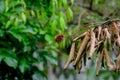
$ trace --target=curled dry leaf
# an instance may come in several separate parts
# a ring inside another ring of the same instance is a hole
[[[67,69],[69,65],[75,58],[75,42],[73,42],[70,50],[70,54],[66,64],[64,68],[65,69]]]
[[[103,56],[103,51],[102,51],[99,57],[97,62],[96,75],[100,74],[99,73],[100,68],[102,63],[102,61],[104,57],[103,58],[104,54]]]
[[[117,36],[118,38],[119,32],[119,30],[115,22],[112,22],[112,31],[116,38]]]
[[[106,39],[107,39],[109,44],[111,44],[111,36],[108,30],[108,28],[105,28],[104,31],[106,35]]]
[[[116,41],[119,48],[120,48],[120,37],[119,35]]]
[[[83,56],[84,64],[85,67],[86,65],[87,59],[86,61],[87,57],[86,59],[87,56],[86,51]]]
[[[120,34],[118,26],[115,22],[112,22],[112,27],[113,33],[115,36],[116,39],[117,37],[116,41],[118,46],[120,47],[120,36],[119,32]]]
[[[78,52],[77,55],[76,60],[75,58],[74,67],[81,58],[83,54],[82,54],[84,50],[87,45],[88,41],[89,43],[90,36],[89,38],[89,33],[88,31],[84,38],[82,42]]]
[[[100,25],[98,28],[98,37],[97,35],[98,42],[100,40],[100,36],[102,28]]]
[[[76,66],[78,71],[78,73],[80,73],[82,66],[82,61],[79,61]]]
[[[103,52],[105,56],[105,58],[107,62],[107,64],[110,70],[115,71],[116,67],[115,67],[114,63],[108,54],[108,52],[106,48],[104,46],[103,51]]]
[[[120,50],[119,53],[117,54],[119,54],[116,59],[115,61],[116,65],[116,71],[117,73],[120,69]]]
[[[95,40],[96,42],[95,34],[92,29],[90,32],[91,33],[90,36],[91,43],[90,47],[90,51],[88,59],[91,59],[93,55],[93,54],[95,51]]]

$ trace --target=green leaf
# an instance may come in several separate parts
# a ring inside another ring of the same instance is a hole
[[[74,1],[75,0],[71,0],[71,4],[73,5]]]
[[[7,22],[5,26],[6,29],[9,28],[10,24],[11,24],[11,20],[7,21]]]
[[[18,25],[18,18],[16,18],[14,22],[14,26],[17,27]]]
[[[56,58],[51,55],[53,54],[48,54],[50,55],[45,55],[46,59],[52,64],[55,65],[59,64],[58,63]]]
[[[5,57],[4,60],[7,65],[16,69],[17,65],[18,65],[18,61],[14,58],[10,57]]]
[[[55,33],[57,24],[57,21],[54,19],[51,23],[51,32],[54,33]]]
[[[25,28],[21,30],[20,31],[20,32],[29,33],[33,34],[34,36],[36,34],[35,30],[32,29],[34,28]]]
[[[2,61],[3,57],[1,55],[0,58],[0,63]]]
[[[67,0],[62,0],[63,6],[67,6]]]
[[[70,7],[67,9],[67,13],[68,21],[69,21],[73,19],[73,13]]]
[[[27,60],[23,58],[20,60],[20,63],[19,68],[22,73],[25,73],[29,66]]]
[[[14,36],[12,37],[14,37],[20,41],[21,43],[22,39],[22,36],[19,34],[13,31],[9,31],[10,34]]]
[[[4,35],[4,30],[0,30],[0,37],[3,37]]]
[[[49,42],[50,43],[52,43],[53,39],[52,35],[46,34],[45,36],[45,40]]]
[[[47,80],[47,78],[44,72],[42,71],[36,71],[33,75],[32,79],[35,80]]]
[[[25,25],[26,21],[26,15],[23,13],[21,13],[21,17]]]
[[[66,26],[66,25],[65,21],[63,17],[60,17],[60,26],[63,32],[64,30]]]

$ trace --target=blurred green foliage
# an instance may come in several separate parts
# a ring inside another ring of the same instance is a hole
[[[57,50],[58,45],[54,40],[54,36],[58,34],[65,34],[65,32],[68,28],[66,24],[68,22],[72,20],[73,14],[71,9],[68,5],[68,4],[67,0],[0,0],[0,17],[1,15],[0,22],[0,80],[6,80],[4,79],[10,80],[8,79],[15,80],[24,80],[46,80],[47,78],[46,73],[49,68],[48,63],[50,63],[54,66],[58,65],[57,58],[58,57]],[[42,64],[42,66],[39,65]]]

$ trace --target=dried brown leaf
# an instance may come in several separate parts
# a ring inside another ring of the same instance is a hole
[[[104,46],[103,51],[103,52],[105,56],[105,58],[107,62],[107,64],[110,70],[115,71],[116,67],[115,67],[114,63],[110,57],[106,48]]]
[[[119,48],[120,48],[120,36],[118,34],[118,37],[116,41]]]
[[[69,65],[75,58],[75,42],[73,42],[71,47],[69,57],[65,66],[64,69],[67,69]]]
[[[86,67],[87,57],[86,51],[83,56],[84,63],[84,67],[85,65]]]
[[[91,32],[90,36],[91,34],[90,38],[91,40],[90,51],[88,59],[91,59],[95,50],[95,40],[96,42],[95,33],[93,31],[94,30],[89,31]]]
[[[116,71],[117,73],[120,69],[120,50],[119,53],[117,54],[119,54],[115,60],[116,66]]]
[[[77,66],[78,73],[80,73],[82,66],[82,61],[80,61],[78,62],[76,68]]]
[[[105,31],[106,38],[109,44],[111,44],[111,35],[108,30],[108,28],[104,28],[104,33]]]
[[[78,51],[77,56],[75,60],[74,65],[74,67],[81,58],[83,54],[83,52],[85,49],[89,41],[90,37],[89,38],[89,33],[88,31],[82,42]]]
[[[98,37],[97,35],[98,42],[100,40],[100,36],[102,28],[100,25],[98,28]]]
[[[103,57],[104,59],[103,50],[99,57],[97,62],[96,75],[100,74],[99,73],[100,68],[102,63]]]
[[[119,33],[119,30],[116,23],[114,22],[112,22],[112,31],[115,36],[113,37],[118,37]]]

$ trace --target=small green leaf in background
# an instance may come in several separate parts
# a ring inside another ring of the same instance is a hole
[[[51,23],[51,32],[54,33],[55,33],[57,25],[57,21],[54,19]]]
[[[67,0],[63,0],[63,6],[67,6]]]
[[[18,64],[18,62],[15,58],[9,57],[5,57],[4,60],[7,65],[16,69]]]
[[[23,40],[21,35],[13,31],[9,31],[9,33],[17,39],[19,39],[17,40],[21,42]]]
[[[73,13],[70,7],[68,7],[67,11],[67,15],[68,21],[72,20],[73,18]]]
[[[52,56],[49,54],[50,55],[45,55],[46,58],[51,64],[56,65],[58,64],[57,59]]]
[[[0,63],[2,61],[3,57],[1,55],[0,58]]]
[[[4,35],[4,31],[2,30],[0,30],[0,37],[3,37]]]
[[[74,1],[75,0],[71,0],[71,4],[73,5]]]
[[[21,17],[25,25],[26,21],[26,15],[23,13],[21,13]]]
[[[27,60],[23,58],[23,59],[20,60],[20,63],[19,68],[22,73],[25,73],[29,66],[28,61]]]
[[[35,80],[47,80],[47,78],[45,74],[41,71],[37,71],[33,74],[32,79]]]
[[[48,34],[46,34],[45,37],[45,39],[49,44],[52,43],[53,39],[52,35]]]
[[[60,20],[60,26],[62,30],[63,32],[66,26],[66,24],[64,19],[61,15]]]

